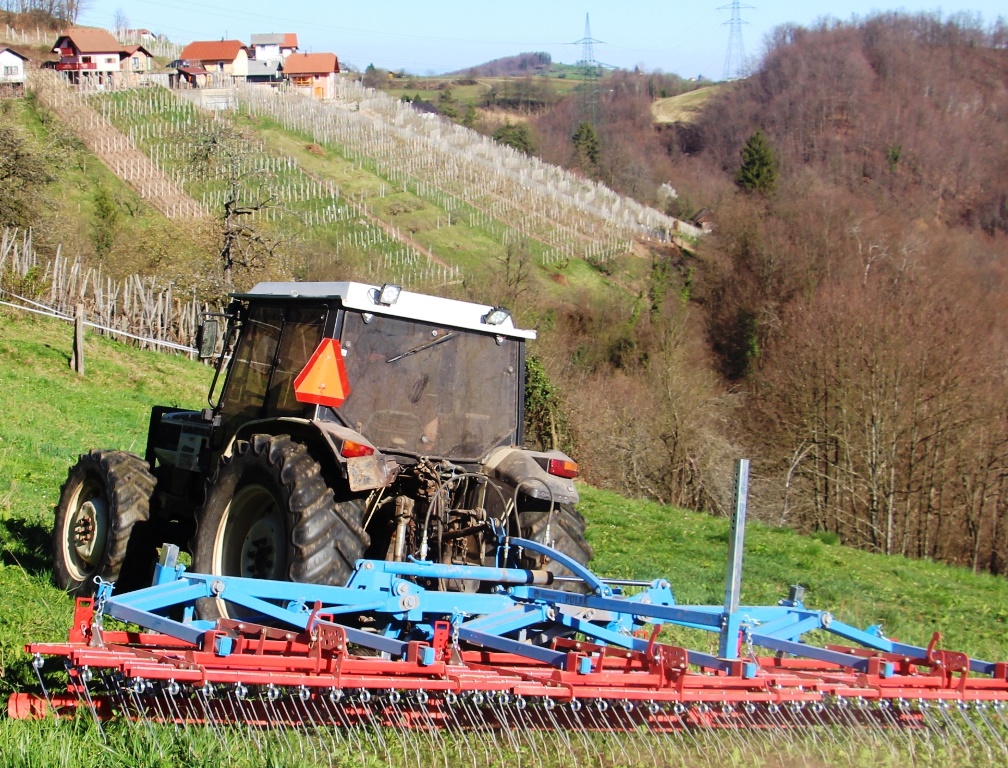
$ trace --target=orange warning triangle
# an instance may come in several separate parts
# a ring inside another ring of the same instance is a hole
[[[294,380],[294,390],[296,399],[300,402],[337,407],[343,404],[351,390],[339,341],[326,337],[319,345],[303,369]]]

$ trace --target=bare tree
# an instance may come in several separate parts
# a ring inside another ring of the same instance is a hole
[[[115,10],[113,25],[116,34],[121,37],[129,27],[129,21],[124,10],[120,7]]]
[[[268,175],[246,163],[251,154],[248,139],[240,134],[231,124],[219,118],[198,136],[191,159],[193,167],[207,179],[222,179],[225,185],[225,193],[219,220],[219,262],[222,272],[224,292],[231,292],[238,282],[247,283],[269,266],[285,241],[255,221],[258,214],[276,205]]]

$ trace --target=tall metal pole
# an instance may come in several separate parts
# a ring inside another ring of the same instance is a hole
[[[735,476],[734,509],[730,527],[724,608],[719,647],[719,657],[727,659],[738,659],[738,639],[740,619],[739,613],[745,527],[747,506],[749,459],[740,459],[736,462]]]

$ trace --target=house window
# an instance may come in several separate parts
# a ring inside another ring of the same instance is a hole
[[[81,58],[81,62],[85,64],[89,64],[92,60],[91,56],[82,56]]]
[[[138,56],[133,56],[131,62],[132,60],[132,67],[135,71],[140,69],[140,60]]]
[[[13,77],[18,75],[18,68],[15,66],[4,66],[3,71],[4,77]]]

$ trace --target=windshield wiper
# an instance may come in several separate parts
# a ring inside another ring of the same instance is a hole
[[[456,333],[452,331],[440,337],[424,343],[412,349],[387,359],[385,363],[392,363],[409,356],[433,347],[455,337]]]

